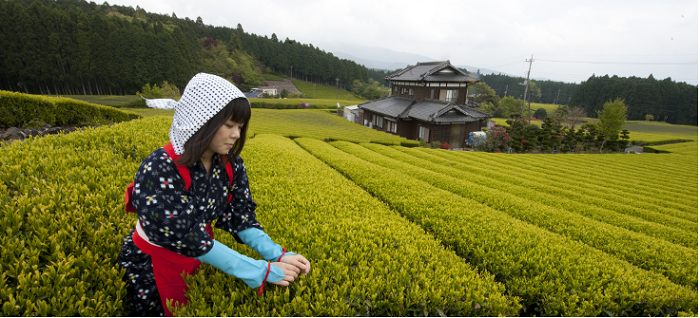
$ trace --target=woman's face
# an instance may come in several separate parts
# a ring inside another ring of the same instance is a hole
[[[245,124],[235,122],[230,119],[229,118],[218,130],[216,134],[212,140],[204,156],[208,155],[211,156],[215,154],[219,154],[223,155],[227,154],[234,144],[240,137],[241,130]]]

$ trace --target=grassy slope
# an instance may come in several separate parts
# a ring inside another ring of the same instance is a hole
[[[315,85],[315,94],[314,91],[314,84],[307,82],[299,80],[293,80],[293,82],[297,88],[301,91],[303,91],[306,96],[313,98],[319,99],[336,100],[336,93],[339,93],[337,101],[342,101],[353,102],[347,105],[359,104],[366,100],[355,97],[352,93],[342,89],[336,89],[336,87],[328,86],[320,84]]]

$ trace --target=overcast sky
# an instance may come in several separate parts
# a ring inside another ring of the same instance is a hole
[[[382,59],[380,48],[416,54],[438,60],[450,60],[453,65],[467,65],[523,77],[527,75],[528,64],[525,60],[535,56],[530,77],[577,83],[595,75],[609,75],[646,77],[652,74],[657,79],[670,78],[698,85],[698,0],[629,1],[625,0],[577,1],[552,0],[532,1],[405,1],[354,0],[350,1],[319,1],[145,0],[113,0],[110,4],[143,7],[146,11],[188,17],[194,20],[200,15],[206,25],[235,27],[239,22],[246,32],[270,36],[274,33],[282,40],[288,38],[318,47],[327,52],[341,52],[365,59]]]

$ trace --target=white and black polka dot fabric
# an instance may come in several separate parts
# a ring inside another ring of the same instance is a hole
[[[213,117],[233,99],[240,98],[245,96],[237,87],[225,79],[215,75],[204,73],[199,73],[192,78],[187,85],[180,100],[178,102],[168,99],[156,99],[146,100],[147,105],[152,108],[169,109],[175,108],[175,112],[169,135],[172,144],[176,154],[181,155],[184,151],[184,143],[197,132],[207,121]]]

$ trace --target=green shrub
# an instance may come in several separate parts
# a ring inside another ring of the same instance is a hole
[[[423,146],[425,142],[423,140],[423,145],[421,145],[421,143],[417,141],[411,140],[407,140],[405,141],[401,141],[400,145],[406,147],[412,148],[414,147]]]
[[[534,116],[534,117],[540,120],[545,120],[543,119],[547,118],[547,112],[545,108],[539,108],[535,111]]]
[[[62,97],[49,97],[4,91],[0,91],[0,127],[34,127],[38,125],[49,124],[53,126],[72,125],[84,126],[114,123],[140,118],[138,114],[122,111],[111,107],[93,104]]]

